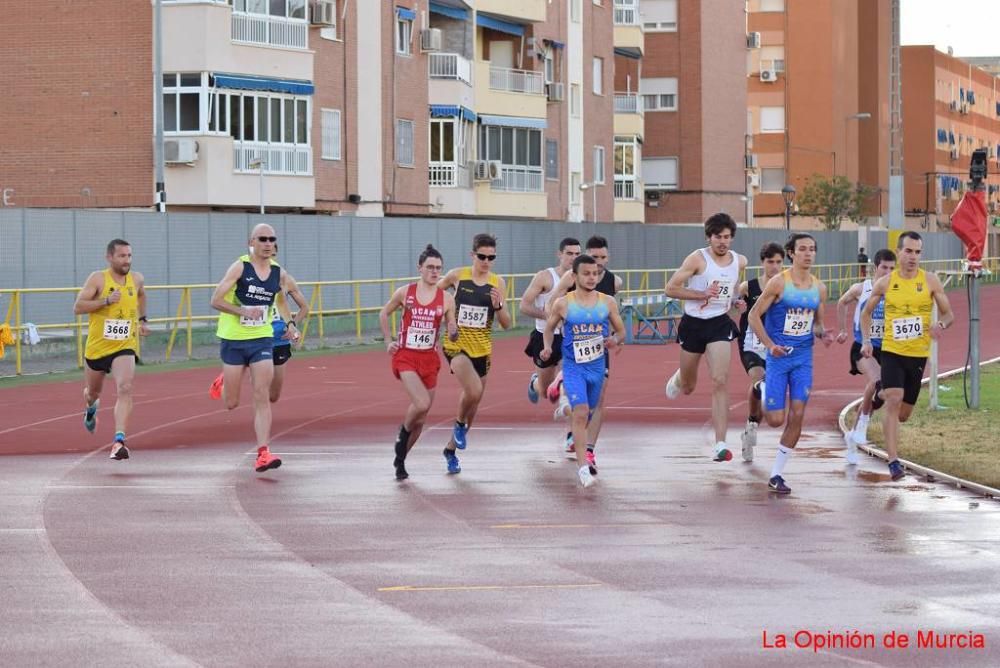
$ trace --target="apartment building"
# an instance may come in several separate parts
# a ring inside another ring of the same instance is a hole
[[[638,170],[643,118],[633,99],[625,122],[617,118],[617,67],[633,66],[636,85],[643,38],[635,0],[365,0],[162,0],[165,185],[167,207],[173,210],[245,210],[347,212],[362,215],[445,215],[641,222],[644,212]],[[149,207],[153,205],[152,3],[141,3],[124,15],[111,1],[97,0],[86,7],[42,5],[10,9],[0,29],[4,95],[0,133],[0,187],[14,189],[18,206],[101,207]]]
[[[870,212],[874,217],[887,210],[889,125],[888,108],[890,9],[888,0],[817,0],[811,3],[791,0],[747,0],[747,78],[746,159],[748,192],[758,224],[778,223],[786,208],[780,191],[788,183],[800,193],[814,173],[828,178],[838,175],[879,190],[872,199]],[[906,159],[909,166],[909,150],[906,146]]]
[[[967,188],[970,160],[974,150],[981,148],[987,151],[989,173],[996,174],[1000,167],[1000,81],[994,75],[963,60],[938,51],[932,45],[902,47],[904,145],[906,170],[904,191],[906,212],[923,214],[933,230],[938,222],[946,222]],[[987,185],[988,207],[991,213],[1000,212],[1000,186]]]

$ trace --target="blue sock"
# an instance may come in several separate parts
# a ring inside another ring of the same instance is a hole
[[[121,431],[119,431],[115,433],[115,435],[114,440],[120,442],[124,443],[125,441],[125,433]]]

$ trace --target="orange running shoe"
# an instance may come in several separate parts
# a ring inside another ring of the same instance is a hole
[[[211,384],[209,392],[210,399],[219,400],[222,396],[224,380],[224,374],[220,373]]]
[[[258,456],[256,460],[255,467],[256,472],[261,473],[270,469],[274,469],[280,467],[282,462],[281,459],[276,457],[271,454],[267,446],[262,446],[258,448]]]

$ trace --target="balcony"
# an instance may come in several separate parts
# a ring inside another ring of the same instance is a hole
[[[476,0],[476,10],[506,18],[532,22],[545,22],[548,0]]]
[[[544,95],[544,83],[543,74],[539,72],[490,66],[489,85],[491,90],[534,95]]]
[[[429,166],[429,185],[432,187],[455,188],[470,188],[472,183],[470,168],[466,165],[460,165],[456,163],[436,162],[432,162]]]
[[[472,82],[472,66],[470,61],[456,53],[429,53],[429,78],[434,79],[459,80],[471,86]]]
[[[540,168],[533,168],[505,166],[501,168],[500,178],[491,180],[491,189],[503,192],[534,193],[543,193],[544,174]]]
[[[639,14],[638,0],[614,0],[614,25],[619,25],[626,26],[637,25],[640,23]]]
[[[644,36],[641,24],[638,0],[614,0],[614,47],[635,49],[642,53],[644,49]]]
[[[231,27],[231,40],[236,43],[298,49],[308,49],[308,37],[309,23],[303,19],[288,18],[241,12],[234,10],[232,14]]]
[[[480,113],[537,118],[547,118],[547,99],[545,94],[544,79],[541,72],[495,67],[488,61],[477,61],[475,65],[475,109]]]
[[[644,116],[641,96],[634,93],[614,93],[614,133],[617,135],[644,136]]]
[[[235,172],[256,174],[260,169],[256,166],[251,167],[252,163],[262,159],[265,174],[279,175],[312,176],[312,153],[311,146],[305,144],[299,145],[286,145],[252,142],[233,142],[233,168]]]
[[[640,99],[638,94],[634,93],[615,93],[614,98],[614,113],[619,114],[642,114],[642,108]]]
[[[641,188],[638,187],[638,183],[634,178],[628,179],[616,177],[614,184],[614,200],[635,200],[637,192],[641,193]]]

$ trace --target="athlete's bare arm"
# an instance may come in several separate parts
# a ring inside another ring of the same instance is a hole
[[[437,284],[437,288],[444,290],[456,287],[459,281],[458,278],[462,268],[456,268],[449,271],[445,276],[441,278]]]
[[[560,326],[564,319],[567,311],[566,301],[565,297],[561,297],[552,302],[550,300],[550,311],[547,318],[545,329],[543,333],[543,349],[539,354],[539,358],[546,362],[551,356],[555,330]]]
[[[146,292],[144,288],[144,277],[141,273],[132,271],[132,276],[136,287],[137,297],[137,318],[145,318],[147,313],[147,299]],[[140,336],[146,336],[151,332],[145,320],[138,320],[138,332]]]
[[[838,328],[842,334],[847,332],[847,312],[850,306],[860,298],[861,291],[863,287],[863,283],[859,282],[851,286],[840,298],[837,303],[837,318]]]
[[[672,275],[665,288],[666,296],[676,299],[693,300],[707,300],[717,296],[720,290],[717,284],[709,285],[707,290],[703,291],[692,290],[685,287],[685,283],[692,277],[705,271],[705,261],[700,251],[695,251],[687,256],[679,269]]]
[[[98,298],[103,289],[103,272],[98,271],[90,273],[74,304],[74,314],[79,315],[93,312],[107,305],[104,298]]]
[[[567,271],[560,279],[556,286],[554,287],[553,292],[546,306],[547,313],[551,312],[552,306],[558,299],[566,295],[570,287],[575,284],[575,274],[571,271]]]
[[[938,309],[938,322],[931,324],[931,329],[929,333],[933,338],[937,338],[943,330],[951,325],[954,321],[954,314],[951,308],[949,300],[938,277],[934,273],[926,272],[927,281],[932,297],[937,305]]]
[[[618,355],[623,348],[626,335],[625,325],[620,315],[619,308],[617,302],[613,297],[602,295],[607,301],[609,312],[609,321],[614,331],[613,336],[608,339],[604,344],[607,349],[615,349]]]
[[[880,279],[873,284],[873,289],[860,314],[860,325],[862,336],[862,345],[861,352],[864,357],[871,357],[873,353],[871,341],[872,314],[876,306],[885,295],[891,276],[891,274]]]
[[[233,288],[241,275],[243,270],[243,261],[237,260],[232,264],[215,290],[211,299],[211,306],[216,310],[238,316],[258,320],[266,316],[266,308],[262,306],[239,306],[228,303],[225,299],[226,294]]]
[[[520,313],[525,316],[538,319],[544,319],[546,315],[545,311],[536,307],[535,302],[538,296],[552,289],[551,282],[551,273],[547,270],[541,270],[535,274],[521,298],[519,309]]]
[[[458,330],[456,314],[456,304],[453,295],[445,291],[444,296],[444,314],[446,325],[447,334],[450,340],[454,342],[458,340]]]
[[[786,354],[784,348],[776,345],[766,332],[763,323],[763,316],[772,305],[782,296],[784,285],[784,278],[779,274],[769,280],[761,294],[748,314],[748,323],[760,341],[774,357],[780,357]]]
[[[491,289],[491,296],[497,320],[503,329],[509,329],[512,324],[512,318],[505,301],[503,297],[506,293],[506,282],[502,277],[498,277],[498,286]]]
[[[619,292],[624,284],[622,277],[616,274],[614,278],[615,289],[616,293]],[[567,272],[570,273],[572,272]]]
[[[404,286],[397,289],[390,298],[390,300],[384,305],[379,314],[379,320],[384,342],[385,342],[388,353],[393,354],[398,350],[398,343],[396,338],[390,330],[390,323],[389,318],[392,313],[401,308],[404,301],[408,286]],[[446,293],[446,298],[451,296]]]

